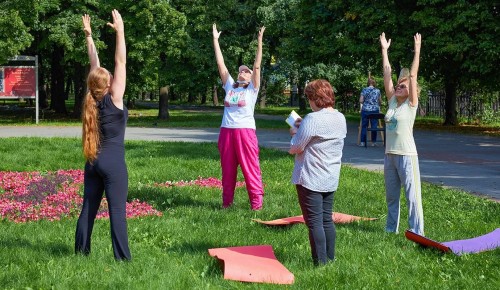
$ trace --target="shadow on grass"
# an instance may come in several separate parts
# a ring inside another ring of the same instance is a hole
[[[147,141],[147,148],[145,148],[144,141],[126,141],[126,155],[135,158],[149,158],[150,156],[167,157],[174,157],[179,159],[188,160],[205,159],[219,160],[219,153],[216,144],[211,142],[194,143],[184,142],[169,142],[167,147],[166,142],[158,141]]]
[[[58,242],[54,242],[32,241],[26,239],[18,238],[11,239],[5,240],[0,240],[0,246],[4,249],[8,251],[13,251],[18,249],[29,250],[33,251],[35,253],[45,252],[52,256],[56,257],[60,257],[69,255],[73,253],[73,249],[66,244]]]
[[[179,187],[163,188],[152,186],[146,186],[139,189],[130,191],[129,198],[135,198],[153,205],[157,210],[164,211],[170,208],[183,207],[190,207],[207,209],[212,210],[217,210],[221,208],[221,199],[200,200],[195,197],[200,194],[210,194],[207,189],[197,189],[189,187]]]

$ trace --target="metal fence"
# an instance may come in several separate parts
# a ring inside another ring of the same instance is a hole
[[[446,97],[444,93],[429,93],[427,98],[421,98],[419,101],[419,110],[418,114],[422,116],[427,116],[444,117],[445,113],[445,99]],[[473,94],[464,94],[457,97],[457,113],[459,117],[467,118],[470,119],[482,114],[486,108],[484,101],[473,98]],[[359,96],[344,96],[340,95],[336,100],[336,108],[343,112],[355,112],[359,111]],[[490,107],[496,114],[500,114],[500,96],[495,100],[491,101]]]
[[[465,94],[457,96],[457,113],[459,117],[467,118],[469,119],[482,114],[484,112],[486,103],[480,99],[474,98],[472,94]],[[420,100],[420,114],[430,116],[437,116],[441,117],[445,115],[445,101],[446,97],[444,93],[429,93],[427,99]],[[495,112],[500,112],[500,96],[496,100],[492,100],[490,104],[491,109]]]

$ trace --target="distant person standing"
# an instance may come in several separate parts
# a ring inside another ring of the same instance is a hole
[[[252,70],[245,65],[241,65],[238,70],[238,76],[236,81],[231,77],[225,64],[219,44],[219,39],[221,32],[217,30],[216,24],[213,24],[213,42],[218,69],[226,95],[224,101],[224,112],[218,142],[218,147],[221,159],[223,192],[222,193],[222,205],[225,209],[233,204],[234,194],[237,178],[237,169],[239,164],[244,176],[252,210],[260,210],[263,205],[263,197],[264,193],[259,158],[259,150],[254,115],[254,110],[260,86],[263,35],[266,27],[259,28],[258,37],[258,42],[256,56]]]
[[[408,210],[408,220],[410,230],[420,235],[424,235],[424,223],[421,193],[421,184],[417,151],[413,135],[413,128],[417,112],[419,95],[417,81],[421,44],[421,36],[418,32],[414,37],[414,56],[411,69],[403,68],[398,78],[397,85],[393,86],[391,66],[387,55],[391,40],[386,40],[385,33],[381,33],[380,40],[382,50],[385,92],[388,100],[388,109],[385,116],[386,126],[386,146],[384,162],[384,173],[388,211],[386,226],[386,231],[397,233],[399,228],[400,208],[400,197],[401,187],[404,187]]]
[[[334,260],[335,254],[336,231],[332,216],[335,192],[338,188],[341,166],[341,160],[344,142],[347,132],[346,120],[343,114],[334,108],[335,99],[332,87],[328,81],[321,79],[310,82],[305,89],[305,94],[313,112],[306,115],[303,120],[299,118],[290,130],[292,138],[289,153],[295,155],[295,161],[292,176],[292,183],[296,185],[299,203],[305,222],[308,228],[312,259],[315,265],[322,265]]]
[[[378,127],[378,119],[372,119],[368,120],[368,115],[378,113],[380,113],[380,106],[382,102],[381,93],[379,89],[375,87],[376,83],[374,79],[369,75],[367,85],[361,92],[360,98],[359,100],[361,108],[361,133],[360,142],[359,146],[364,147],[367,140],[367,127],[370,120],[370,128],[374,128]],[[375,146],[377,139],[377,131],[372,131],[371,136],[372,146]]]
[[[95,219],[104,193],[105,192],[108,203],[113,251],[116,260],[131,260],[128,239],[126,213],[126,203],[128,191],[128,174],[125,159],[124,137],[128,114],[127,108],[123,105],[123,98],[126,82],[126,50],[123,19],[117,10],[112,10],[113,22],[107,24],[116,31],[115,65],[114,74],[101,67],[91,33],[90,18],[87,14],[82,17],[88,52],[91,67],[87,80],[88,91],[84,99],[82,118],[83,126],[82,135],[83,151],[86,161],[84,175],[84,193],[82,210],[78,220],[75,241],[75,252],[87,255],[91,252],[91,237]]]

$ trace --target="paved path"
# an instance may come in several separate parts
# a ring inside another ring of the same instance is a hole
[[[423,180],[447,187],[458,188],[479,195],[484,195],[500,203],[500,138],[484,136],[424,131],[415,131],[414,134],[419,154],[421,176]],[[148,140],[194,142],[217,142],[219,129],[159,128],[147,128],[127,127],[126,134],[126,140]],[[343,163],[369,170],[383,170],[384,150],[383,146],[363,148],[356,145],[358,129],[356,123],[348,123],[348,133],[345,143],[343,154]],[[16,137],[27,136],[50,137],[81,137],[81,127],[30,126],[32,127],[0,126],[0,137]],[[290,137],[287,129],[276,129],[274,130],[258,129],[257,134],[261,146],[287,150]]]

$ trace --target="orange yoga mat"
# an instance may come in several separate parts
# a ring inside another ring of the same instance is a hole
[[[251,219],[254,221],[263,224],[273,226],[282,226],[294,224],[299,223],[305,223],[303,216],[299,215],[300,216],[296,216],[285,218],[268,221],[264,221],[260,219]],[[367,220],[377,220],[377,218],[360,217],[342,213],[334,212],[332,215],[335,224],[342,224],[351,223],[356,221]]]
[[[221,263],[223,267],[224,279],[248,282],[280,284],[294,284],[294,275],[278,261],[274,254],[272,246],[268,245],[257,245],[255,246],[229,247],[227,248],[215,248],[207,250],[211,256],[217,258]]]

